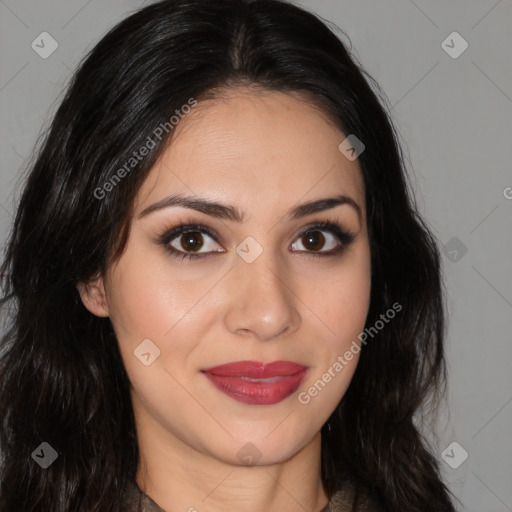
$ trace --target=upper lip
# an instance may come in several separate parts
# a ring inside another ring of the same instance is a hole
[[[253,361],[239,361],[208,368],[201,371],[206,372],[214,375],[232,377],[266,378],[283,376],[284,377],[294,375],[307,369],[306,366],[290,361],[276,361],[268,363]]]

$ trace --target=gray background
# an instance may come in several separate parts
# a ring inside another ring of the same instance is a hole
[[[438,421],[436,450],[447,482],[469,512],[503,512],[512,510],[512,375],[511,369],[512,351],[512,171],[512,66],[512,0],[453,1],[387,0],[302,0],[300,4],[339,26],[351,39],[355,56],[385,91],[394,122],[398,129],[418,196],[419,206],[438,240],[445,246],[443,262],[449,313],[447,352],[450,379],[448,400]],[[20,177],[40,133],[48,125],[76,64],[104,33],[129,12],[150,2],[131,0],[0,0],[0,103],[1,121],[0,152],[0,238],[5,241],[20,190]],[[45,30],[58,42],[58,49],[44,60],[31,48],[31,43]],[[452,45],[452,52],[462,47],[456,39],[441,43],[456,30],[470,45],[458,58],[452,58],[442,47]],[[441,455],[454,440],[457,444]],[[469,457],[461,463],[465,449]]]

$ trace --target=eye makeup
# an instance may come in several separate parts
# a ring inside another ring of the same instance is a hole
[[[178,249],[170,244],[175,240],[189,234],[188,242],[199,236],[199,240],[204,240],[203,235],[206,235],[218,244],[222,237],[213,229],[206,225],[193,222],[184,221],[180,221],[171,227],[166,228],[157,238],[156,242],[164,247],[165,251],[175,257],[181,259],[187,258],[191,260],[208,257],[227,251],[221,250],[216,250],[199,253]],[[327,251],[301,250],[293,250],[291,251],[309,257],[323,257],[339,255],[354,241],[356,234],[347,230],[334,220],[326,220],[310,223],[301,230],[294,240],[300,239],[307,235],[318,233],[326,232],[334,238],[338,243],[335,248]],[[321,235],[320,241],[326,237]],[[316,235],[314,239],[319,239]]]

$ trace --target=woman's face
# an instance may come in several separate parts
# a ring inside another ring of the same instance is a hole
[[[86,303],[92,312],[110,316],[132,386],[132,398],[138,426],[154,433],[153,438],[165,439],[231,464],[282,462],[313,440],[348,388],[359,358],[357,336],[363,330],[370,299],[370,255],[366,224],[364,185],[357,160],[349,161],[337,147],[347,136],[327,122],[324,115],[298,97],[278,92],[257,93],[248,89],[226,91],[222,99],[201,102],[177,124],[172,144],[151,171],[138,194],[127,249],[99,286],[106,291],[106,303]],[[180,223],[205,226],[188,228],[188,234],[170,233]],[[271,366],[264,374],[257,363],[290,362]],[[254,362],[210,371],[204,371],[229,363]],[[338,228],[313,226],[326,220]],[[354,234],[352,242],[348,236],[338,237],[337,230]],[[171,204],[170,197],[190,202]],[[343,197],[341,201],[318,201]]]

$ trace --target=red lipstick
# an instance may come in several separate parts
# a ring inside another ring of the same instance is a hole
[[[252,405],[270,405],[280,402],[296,391],[307,374],[308,367],[289,361],[276,361],[267,364],[253,361],[239,361],[201,370],[216,388],[237,401]]]

